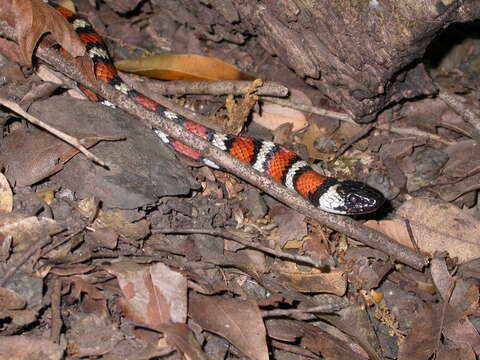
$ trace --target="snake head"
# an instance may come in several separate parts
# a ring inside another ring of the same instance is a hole
[[[345,215],[353,215],[369,213],[378,210],[385,201],[385,198],[381,192],[366,184],[361,182],[348,180],[334,183],[330,182],[331,185],[321,193],[316,196],[316,204],[318,208],[327,212]]]

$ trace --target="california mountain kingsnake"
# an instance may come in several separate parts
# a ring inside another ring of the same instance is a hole
[[[169,110],[146,96],[132,89],[121,80],[108,54],[106,45],[90,24],[69,10],[61,7],[49,0],[43,0],[61,13],[73,27],[81,40],[85,44],[87,52],[93,63],[96,77],[100,80],[112,86],[146,108],[180,125],[236,158],[250,165],[259,172],[267,174],[274,180],[299,194],[320,209],[332,213],[348,215],[367,213],[377,210],[384,203],[384,196],[377,190],[364,183],[349,180],[341,181],[331,177],[326,177],[316,172],[294,152],[278,144],[246,137],[222,134],[204,126],[189,120],[174,112]],[[213,168],[219,168],[213,162],[203,157],[196,151],[156,129],[158,136],[173,149],[193,159],[200,161]],[[99,97],[85,89],[85,93],[91,101],[100,101]]]

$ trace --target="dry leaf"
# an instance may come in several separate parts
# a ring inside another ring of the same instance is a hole
[[[6,175],[10,182],[16,186],[26,186],[31,185],[48,177],[63,169],[63,165],[80,151],[56,137],[44,131],[35,131],[27,129],[21,129],[14,132],[4,139],[0,147],[0,166],[7,167]],[[100,141],[105,140],[118,140],[118,137],[102,137],[94,135],[84,134],[77,135],[83,146],[90,148]]]
[[[12,211],[13,207],[13,194],[9,184],[5,176],[6,175],[4,175],[0,173],[0,212],[10,213]]]
[[[194,335],[190,329],[186,324],[180,324],[164,324],[159,326],[159,330],[164,333],[166,342],[169,346],[174,347],[180,351],[184,356],[185,359],[204,360],[209,360],[209,358],[201,348],[196,339]]]
[[[440,343],[439,338],[441,334],[441,330],[443,311],[442,304],[433,304],[418,311],[417,316],[412,325],[405,341],[400,346],[398,360],[427,360],[438,350],[437,345]]]
[[[68,337],[74,346],[70,346],[70,356],[75,358],[96,357],[112,352],[117,344],[124,338],[123,333],[119,330],[117,325],[112,322],[108,312],[96,313],[90,313],[72,312],[69,317],[69,321],[71,325],[68,332]]]
[[[111,229],[125,241],[134,242],[144,238],[150,233],[150,223],[146,220],[143,219],[136,222],[132,222],[126,218],[122,211],[104,211],[100,210],[95,220],[91,226],[95,231]]]
[[[480,155],[479,146],[475,140],[467,140],[465,141],[457,142],[454,144],[447,147],[444,151],[449,155],[449,159],[444,167],[443,172],[450,176],[463,178],[474,174],[480,172]]]
[[[326,135],[326,129],[321,129],[315,124],[311,124],[303,134],[301,143],[306,146],[309,154],[309,157],[316,160],[328,161],[332,159],[335,155],[334,153],[325,153],[318,150],[315,145],[316,140],[320,137]]]
[[[35,195],[43,200],[47,205],[51,205],[51,204],[54,199],[55,194],[55,190],[51,189],[44,189],[46,190],[39,191],[35,193]]]
[[[182,323],[186,322],[187,308],[187,282],[185,277],[178,272],[161,263],[148,266],[139,265],[134,263],[122,262],[104,267],[108,272],[116,276],[123,294],[121,305],[127,318],[147,325],[154,329],[158,329],[159,325],[175,322]]]
[[[395,223],[386,222],[385,233],[391,236],[398,241],[407,246],[413,247],[405,227],[405,218],[409,221],[414,238],[420,250],[430,253],[446,251],[453,257],[458,257],[460,262],[465,262],[480,257],[480,239],[478,235],[480,232],[480,221],[464,212],[455,206],[444,202],[429,199],[415,198],[404,203],[397,211],[396,216],[400,218]],[[366,225],[382,232],[384,231],[384,222],[368,222]]]
[[[368,357],[364,350],[351,340],[347,341],[337,338],[324,330],[309,323],[293,320],[276,319],[267,321],[268,333],[270,337],[284,341],[288,341],[292,342],[300,337],[299,347],[308,349],[315,354],[322,355],[322,358],[330,360],[361,360],[378,359],[378,357]]]
[[[253,80],[255,77],[242,72],[234,67],[220,60],[205,56],[189,54],[163,54],[165,55],[152,56],[136,59],[132,59],[115,62],[115,66],[121,71],[133,73],[153,78],[164,80],[183,80],[206,81],[237,80]]]
[[[307,229],[307,225],[305,221],[305,216],[291,209],[287,208],[283,206],[279,206],[277,211],[274,209],[272,209],[272,218],[278,225],[278,234],[280,238],[280,243],[279,245],[282,249],[288,241],[299,241],[303,239],[308,233]]]
[[[296,132],[305,128],[308,124],[307,118],[301,111],[276,104],[266,103],[261,107],[261,114],[254,112],[252,117],[252,121],[272,131],[284,124],[292,124],[293,126],[292,132]]]
[[[5,336],[0,338],[0,359],[12,359],[21,360],[38,359],[41,353],[42,360],[59,360],[63,358],[63,354],[64,350],[62,345],[56,344],[51,340],[42,337],[30,336]]]
[[[204,329],[215,333],[225,338],[248,357],[253,360],[265,360],[269,359],[268,350],[266,342],[266,332],[262,317],[256,303],[251,300],[242,300],[217,296],[206,296],[192,293],[189,299],[189,316]]]
[[[343,271],[334,271],[327,273],[323,273],[315,271],[307,272],[294,271],[290,272],[278,272],[279,281],[288,289],[304,293],[329,293],[341,296],[345,294],[347,282]]]
[[[17,214],[15,215],[0,215],[0,233],[12,236],[13,240],[13,243],[17,250],[21,251],[29,248],[35,242],[60,232],[62,229],[60,225],[54,220],[42,217],[26,217]]]
[[[26,305],[26,300],[14,291],[6,288],[0,288],[0,311],[7,310],[18,310],[23,309]]]
[[[22,65],[31,65],[31,58],[39,40],[44,33],[51,33],[59,44],[69,53],[75,57],[82,56],[85,52],[85,46],[80,40],[75,32],[63,15],[42,1],[30,0],[16,0],[12,1],[4,1],[0,2],[0,14],[1,19],[6,20],[11,26],[15,27],[21,58],[16,60],[20,61]]]

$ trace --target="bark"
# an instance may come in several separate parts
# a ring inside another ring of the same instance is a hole
[[[205,37],[218,41],[225,40],[241,44],[252,34],[268,52],[276,55],[308,83],[318,88],[341,108],[359,121],[370,121],[380,111],[393,102],[432,93],[437,90],[419,60],[434,37],[451,23],[471,21],[480,17],[480,1],[475,0],[267,0],[151,0],[154,8],[178,22],[193,27]]]

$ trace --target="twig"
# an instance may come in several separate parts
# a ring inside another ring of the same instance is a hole
[[[464,190],[460,191],[458,194],[454,194],[448,197],[449,196],[444,196],[443,199],[448,202],[449,202],[453,201],[466,194],[475,191],[480,190],[480,184],[475,184],[469,187]]]
[[[469,106],[461,102],[455,97],[448,92],[445,88],[441,86],[437,83],[436,85],[440,90],[438,94],[438,97],[455,111],[459,115],[479,132],[480,132],[480,116],[474,113],[474,111],[469,108]]]
[[[212,82],[204,81],[168,81],[140,80],[138,76],[125,73],[122,74],[121,78],[133,87],[147,89],[152,92],[162,95],[167,95],[180,96],[189,94],[192,95],[246,95],[246,89],[251,83],[251,81],[216,81]],[[255,90],[255,94],[259,96],[267,96],[284,97],[288,95],[288,88],[278,83],[272,82],[266,82]]]
[[[315,106],[293,102],[289,100],[275,98],[265,97],[261,97],[262,100],[265,100],[284,106],[311,113],[323,116],[332,118],[359,126],[353,119],[352,117],[347,114],[323,109]]]
[[[307,256],[290,254],[280,250],[274,249],[258,244],[243,236],[243,233],[236,233],[224,230],[206,229],[153,229],[151,233],[176,234],[204,234],[222,237],[235,241],[247,247],[253,248],[272,255],[282,258],[311,265],[317,268],[321,268],[325,266],[324,262],[320,260],[317,261]]]
[[[62,297],[61,290],[62,282],[60,278],[53,279],[53,285],[51,295],[51,326],[50,337],[52,341],[56,343],[60,343],[60,336],[62,327],[61,306],[61,295]]]
[[[415,236],[414,236],[410,221],[410,220],[406,218],[404,219],[408,235],[409,235],[410,241],[418,253],[421,251],[416,240]]]
[[[302,309],[279,309],[267,311],[262,311],[262,317],[266,318],[267,317],[273,317],[288,316],[300,314],[317,313],[331,313],[335,312],[339,310],[338,306],[330,304],[324,304],[310,308]]]
[[[107,84],[98,82],[94,84],[73,64],[66,61],[62,56],[52,49],[48,49],[39,47],[36,54],[41,59],[78,82],[83,84],[109,101],[116,104],[122,109],[136,116],[150,128],[154,127],[181,141],[186,145],[199,152],[229,172],[247,181],[296,210],[336,231],[341,232],[369,246],[383,251],[398,261],[417,269],[422,269],[428,262],[428,258],[398,243],[381,233],[364,226],[350,218],[323,212],[301,197],[274,181],[264,174],[259,173],[250,166],[231,156],[180,126],[148,110]],[[15,31],[5,22],[0,22],[0,35]]]
[[[108,168],[107,164],[90,152],[83,146],[79,140],[53,127],[34,117],[26,112],[17,104],[4,98],[0,98],[0,103],[10,109],[30,122],[46,130],[57,137],[66,142],[77,149],[81,152],[90,160],[94,161],[100,165],[104,167]]]
[[[443,139],[440,135],[432,134],[418,129],[412,128],[404,128],[391,126],[388,124],[382,124],[380,125],[375,125],[375,128],[381,130],[385,130],[396,133],[402,135],[413,135],[417,136],[424,137],[449,145],[455,144],[456,142]]]

